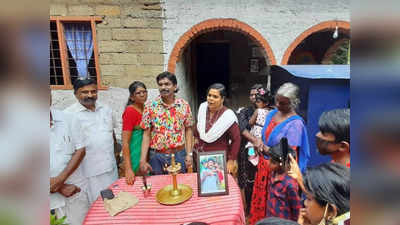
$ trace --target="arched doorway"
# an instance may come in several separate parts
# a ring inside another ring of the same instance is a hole
[[[183,89],[195,112],[199,104],[205,100],[205,94],[207,87],[211,84],[216,82],[223,83],[228,89],[228,97],[230,101],[230,106],[235,110],[248,104],[248,92],[250,87],[256,82],[267,83],[267,76],[269,73],[269,66],[276,63],[274,55],[267,41],[263,38],[261,34],[248,25],[235,19],[211,19],[202,22],[194,26],[184,34],[180,38],[174,47],[169,58],[168,65],[168,71],[175,73],[183,84],[180,88]]]
[[[350,37],[350,23],[343,21],[327,21],[316,25],[308,29],[298,36],[288,48],[285,52],[280,65],[297,64],[332,64],[332,62],[327,58],[331,56],[333,51],[338,49],[345,40],[349,43]],[[333,35],[336,29],[337,26],[337,32],[338,34],[336,38]],[[328,51],[330,52],[328,55]]]

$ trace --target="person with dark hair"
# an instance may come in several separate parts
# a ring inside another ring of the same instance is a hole
[[[261,89],[258,89],[258,93],[256,96],[256,103],[255,103],[257,108],[252,116],[249,121],[249,123],[252,127],[250,131],[251,135],[261,139],[262,136],[261,133],[263,126],[264,126],[266,117],[270,110],[268,106],[269,102],[269,91],[263,88],[259,88]],[[245,147],[247,150],[249,157],[249,161],[255,166],[257,166],[259,160],[259,156],[254,150],[254,145],[249,141],[246,145]]]
[[[263,146],[262,139],[254,136],[250,133],[252,127],[249,122],[251,118],[254,114],[256,107],[256,97],[259,92],[258,90],[262,89],[265,90],[262,84],[254,84],[250,89],[250,94],[249,98],[251,105],[247,107],[240,110],[238,114],[238,119],[241,138],[240,150],[238,156],[238,184],[242,191],[242,197],[244,201],[245,211],[247,215],[250,210],[251,197],[253,190],[254,178],[257,167],[250,163],[248,159],[248,149],[245,147],[248,142],[251,142],[254,146],[254,148],[259,148]]]
[[[153,102],[145,105],[142,120],[140,125],[144,130],[141,151],[140,167],[141,171],[146,173],[150,171],[154,174],[164,174],[168,171],[164,170],[165,165],[171,163],[171,154],[175,154],[175,161],[181,164],[181,172],[186,173],[186,167],[191,167],[193,161],[192,156],[192,145],[193,131],[192,133],[193,120],[191,110],[189,104],[184,100],[175,96],[175,93],[178,91],[176,78],[174,74],[167,72],[163,72],[157,76],[156,80],[159,88],[160,94]],[[149,162],[147,162],[147,157],[149,151]]]
[[[302,208],[301,201],[299,194],[299,188],[296,180],[289,176],[288,176],[287,172],[290,166],[289,161],[289,155],[295,156],[296,152],[288,145],[288,139],[284,136],[278,144],[270,148],[266,154],[269,156],[269,165],[270,174],[268,178],[266,206],[266,217],[277,217],[297,221],[301,206]]]
[[[284,219],[276,217],[269,217],[264,219],[263,219],[257,222],[255,225],[299,225],[298,223],[291,220]]]
[[[122,116],[122,147],[124,162],[124,172],[127,184],[132,185],[135,179],[135,175],[137,175],[139,171],[139,165],[141,152],[141,148],[143,135],[143,129],[141,129],[140,124],[142,118],[142,114],[144,109],[144,105],[147,99],[147,90],[145,84],[139,81],[134,81],[129,87],[129,91],[130,95],[124,112]]]
[[[341,164],[335,163],[326,163],[307,170],[304,177],[304,182],[307,193],[306,191],[305,209],[301,209],[301,211],[298,223],[302,225],[309,225],[330,224],[334,225],[339,224],[347,224],[350,218],[350,170]]]
[[[157,83],[159,83],[160,80],[167,79],[171,82],[172,82],[173,85],[177,86],[177,80],[175,75],[174,74],[167,71],[167,72],[160,73],[156,78]],[[174,93],[177,93],[179,90],[180,89],[176,87],[174,91]]]
[[[199,108],[197,128],[195,135],[198,141],[195,147],[196,151],[210,151],[225,150],[227,157],[227,171],[235,176],[237,175],[237,156],[240,145],[240,132],[236,115],[232,110],[223,105],[227,94],[225,86],[219,83],[215,83],[210,86],[207,91],[207,101],[202,103]]]
[[[350,168],[350,109],[336,109],[324,112],[320,117],[319,122],[319,131],[316,135],[316,143],[318,150],[321,155],[330,155],[332,158],[332,162],[339,163],[349,168]],[[302,190],[305,191],[302,174],[297,163],[294,159],[291,159],[291,170],[289,171],[289,175],[297,180]]]
[[[323,113],[320,117],[318,125],[320,130],[316,135],[316,144],[320,154],[323,155],[329,155],[332,157],[332,161],[350,167],[350,109],[334,109],[336,110],[327,111]]]
[[[93,85],[97,85],[96,81],[92,79],[88,78],[79,78],[74,82],[73,86],[74,90],[74,94],[76,95],[79,89],[85,86]],[[81,104],[84,105],[86,104],[84,104],[83,100],[85,100],[85,98],[81,99],[78,99]],[[87,104],[86,105],[88,106],[91,104],[89,103]],[[97,87],[96,89],[96,94],[97,92]],[[82,92],[82,90],[79,91]]]
[[[79,102],[72,105],[65,110],[66,112],[73,113],[78,119],[81,125],[83,132],[83,136],[86,141],[86,155],[82,162],[82,168],[84,176],[88,179],[88,190],[90,203],[93,203],[97,199],[100,194],[100,191],[107,188],[118,179],[118,171],[115,156],[116,141],[114,129],[116,127],[112,109],[105,105],[97,101],[97,85],[95,81],[89,78],[78,78],[74,84],[74,92],[75,96]]]
[[[262,132],[262,138],[264,145],[259,153],[268,152],[270,147],[276,145],[283,137],[287,138],[289,146],[296,151],[295,155],[299,162],[300,171],[305,171],[310,157],[310,152],[307,132],[304,121],[296,112],[296,108],[300,102],[299,97],[299,88],[297,85],[288,82],[280,86],[275,96],[276,109],[270,111],[265,120],[265,123]],[[267,192],[269,171],[269,158],[266,156],[260,157],[255,178],[250,212],[250,224],[253,224],[260,219],[265,217]]]

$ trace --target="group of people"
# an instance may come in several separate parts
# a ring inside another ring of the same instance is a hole
[[[129,98],[122,116],[122,145],[124,176],[127,184],[132,185],[137,175],[152,175],[167,174],[166,166],[171,164],[171,154],[175,155],[175,161],[181,164],[181,172],[185,173],[189,169],[194,167],[197,152],[224,150],[227,157],[226,170],[236,178],[242,191],[246,213],[250,224],[255,224],[266,217],[278,217],[304,224],[318,225],[322,221],[329,223],[338,216],[342,216],[349,211],[350,176],[348,169],[350,165],[349,109],[341,109],[325,112],[319,120],[320,131],[316,136],[318,149],[321,154],[332,156],[333,162],[312,168],[307,168],[310,155],[307,132],[302,118],[296,114],[296,108],[300,102],[298,96],[299,88],[291,83],[283,84],[272,99],[268,90],[258,83],[250,89],[250,106],[236,113],[224,105],[227,95],[227,91],[224,85],[217,83],[211,85],[207,91],[207,101],[200,104],[195,123],[190,106],[185,100],[176,96],[178,90],[176,76],[169,72],[162,72],[156,78],[160,94],[154,101],[148,102],[146,85],[138,80],[129,85]],[[99,196],[101,190],[105,189],[118,179],[118,169],[114,153],[116,147],[115,122],[111,109],[97,101],[97,85],[93,79],[78,79],[74,84],[74,94],[78,101],[63,112],[50,108],[50,207],[58,217],[67,216],[67,221],[71,224],[81,224],[90,206]]]

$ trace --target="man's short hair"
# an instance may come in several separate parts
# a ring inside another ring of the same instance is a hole
[[[305,173],[303,178],[305,187],[307,191],[313,196],[320,207],[324,207],[327,203],[335,205],[337,207],[338,215],[345,213],[350,210],[350,169],[338,163],[332,163],[327,163],[321,164],[315,167],[309,167]]]
[[[166,78],[171,81],[174,85],[177,85],[177,80],[175,74],[171,73],[167,71],[165,72],[163,72],[159,74],[156,78],[157,84],[158,84],[160,80]],[[175,91],[176,94],[179,90],[178,86]]]
[[[323,133],[330,133],[334,135],[335,137],[335,141],[338,142],[345,141],[349,143],[350,143],[350,109],[346,108],[348,109],[336,109],[324,112],[320,117],[318,125],[319,125],[319,130]]]
[[[74,93],[76,93],[76,91],[80,88],[88,85],[97,84],[96,81],[90,78],[80,78],[76,79],[76,80],[73,85],[74,89]]]
[[[276,217],[269,217],[258,221],[255,225],[299,225],[298,223],[293,221]]]
[[[163,72],[159,74],[156,78],[157,83],[158,85],[158,82],[162,79],[166,78],[170,80],[174,85],[177,85],[177,80],[175,74],[171,73],[167,71],[165,72]]]

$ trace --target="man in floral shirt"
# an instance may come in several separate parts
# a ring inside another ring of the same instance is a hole
[[[192,132],[193,120],[191,110],[189,105],[184,99],[176,98],[175,94],[178,90],[177,85],[177,80],[175,75],[169,72],[163,72],[157,76],[156,80],[159,87],[160,95],[152,102],[145,106],[142,119],[141,126],[144,130],[142,143],[142,147],[140,165],[140,169],[144,172],[152,171],[152,174],[164,174],[168,172],[164,170],[166,165],[170,165],[171,155],[173,152],[175,155],[175,161],[181,163],[182,168],[180,172],[186,172],[186,167],[192,166]],[[149,151],[149,162],[145,161]]]

